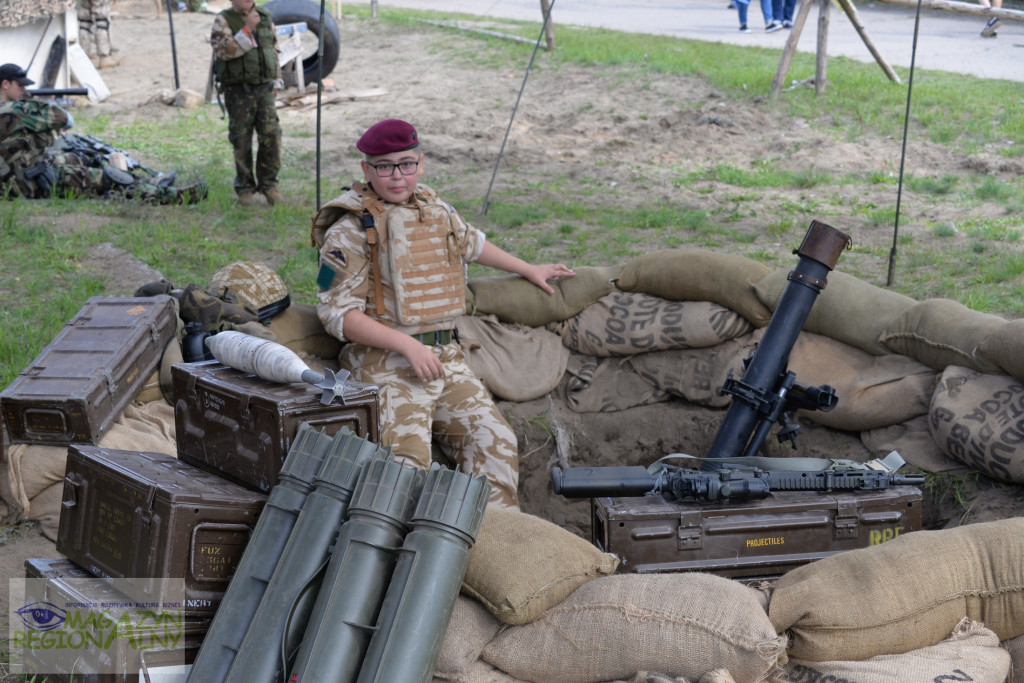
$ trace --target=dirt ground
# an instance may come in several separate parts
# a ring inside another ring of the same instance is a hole
[[[871,139],[841,140],[831,130],[782,116],[764,103],[729,100],[700,78],[653,75],[638,80],[616,69],[567,65],[556,72],[540,68],[533,72],[510,134],[496,188],[525,187],[553,179],[631,189],[614,200],[639,206],[665,203],[727,214],[736,194],[704,181],[676,187],[668,176],[722,163],[745,169],[763,158],[793,172],[825,167],[831,172],[899,171],[900,141]],[[381,118],[398,117],[415,122],[424,142],[431,183],[443,191],[456,183],[462,195],[484,197],[522,80],[528,51],[521,63],[484,67],[461,58],[451,62],[431,47],[440,39],[436,27],[383,27],[369,20],[341,21],[342,57],[331,78],[341,92],[383,88],[385,95],[324,106],[321,138],[326,194],[352,178],[358,162],[351,144],[363,128]],[[523,508],[589,537],[589,502],[568,502],[551,495],[548,474],[551,464],[646,464],[670,452],[698,454],[709,444],[724,413],[672,402],[615,413],[577,414],[558,401],[546,398],[520,404],[501,404],[520,437]],[[167,16],[158,17],[154,0],[118,0],[112,25],[121,65],[100,71],[112,95],[94,108],[117,119],[143,118],[172,122],[176,111],[159,99],[175,86]],[[859,218],[834,223],[855,190],[838,184],[823,192],[785,187],[767,195],[765,211],[791,203],[815,206],[816,217],[854,234],[855,243],[871,247],[849,255],[851,269],[884,274],[891,232]],[[924,519],[929,529],[1020,515],[1022,489],[969,480],[963,493],[947,490],[925,495]],[[1009,179],[1024,173],[1024,166],[991,152],[967,157],[937,145],[917,142],[907,150],[906,174],[981,173]],[[173,19],[181,88],[204,93],[209,62],[208,34],[213,14],[175,13]],[[128,295],[156,273],[124,252],[109,248],[90,253],[84,266],[120,279],[118,290]],[[930,198],[904,197],[904,230],[918,242],[930,239],[926,224],[958,222],[965,209]],[[858,436],[805,424],[803,455],[864,458],[868,455]],[[316,110],[285,109],[281,112],[288,160],[315,149]],[[57,556],[52,543],[34,532],[5,545],[0,557],[0,576],[20,576],[25,557]],[[781,240],[762,233],[750,248],[778,255],[781,263],[790,262],[793,236]],[[875,185],[857,200],[891,206],[894,185]],[[732,225],[736,230],[764,233],[763,217],[749,216]],[[999,216],[1000,207],[983,205],[971,210],[981,215]],[[82,229],[82,217],[55,218],[75,222],[68,229]],[[301,207],[301,223],[305,224],[310,207]],[[212,11],[228,5],[211,3]]]

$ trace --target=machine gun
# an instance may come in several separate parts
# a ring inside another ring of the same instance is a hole
[[[813,470],[788,469],[771,471],[752,466],[724,465],[714,472],[703,472],[657,463],[650,468],[635,466],[552,469],[552,485],[555,493],[570,498],[622,497],[669,494],[676,499],[690,498],[703,502],[763,498],[773,491],[814,491],[881,490],[900,485],[918,485],[924,483],[924,475],[899,475],[892,473],[904,463],[895,450],[885,460],[877,460],[865,465],[846,461],[826,461],[828,468]],[[787,459],[753,458],[760,463],[774,461],[783,462]]]

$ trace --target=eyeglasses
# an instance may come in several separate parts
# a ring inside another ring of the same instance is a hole
[[[404,161],[396,164],[388,162],[373,164],[368,162],[366,163],[374,169],[377,176],[383,178],[387,178],[392,177],[397,167],[403,176],[411,176],[415,174],[418,168],[420,161],[416,161]]]

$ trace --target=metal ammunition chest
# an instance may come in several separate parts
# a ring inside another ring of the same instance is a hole
[[[674,500],[663,496],[594,498],[592,502],[592,542],[600,548],[621,558],[619,572],[640,573],[698,571],[744,580],[773,579],[798,566],[832,555],[885,542],[899,535],[922,529],[922,492],[914,486],[899,486],[879,491],[840,492],[778,491],[763,499],[704,503]]]
[[[254,490],[268,493],[277,482],[279,472],[300,424],[304,422],[330,436],[346,426],[357,436],[373,442],[379,442],[379,402],[377,386],[349,381],[353,393],[343,405],[338,397],[328,406],[320,402],[321,390],[306,383],[282,384],[262,379],[214,361],[173,365],[172,372],[177,449],[181,460]]]
[[[266,496],[231,483],[164,454],[110,449],[75,444],[69,447],[56,550],[100,578],[126,579],[121,590],[137,601],[183,601],[183,608],[189,616],[213,615],[248,542],[257,517],[266,502]],[[184,596],[172,597],[162,579],[184,579]]]
[[[139,673],[144,667],[156,674],[155,667],[172,664],[183,666],[193,662],[212,621],[211,617],[199,618],[185,616],[178,623],[173,620],[179,615],[171,613],[171,623],[165,633],[138,627],[145,620],[140,610],[125,606],[133,603],[131,598],[70,560],[30,558],[25,561],[25,577],[31,579],[45,579],[42,594],[30,594],[31,588],[26,591],[26,602],[47,602],[61,610],[72,609],[76,606],[96,606],[94,612],[101,613],[113,623],[120,623],[125,633],[132,633],[123,624],[130,623],[134,629],[135,648],[127,637],[112,638],[108,647],[100,648],[94,644],[90,647],[68,648],[67,656],[49,649],[43,657],[29,648],[23,648],[25,672],[46,675],[46,680],[63,683],[142,683],[147,679]],[[98,627],[85,628],[74,637],[86,637]],[[69,643],[73,636],[67,634]]]
[[[125,298],[93,297],[0,395],[4,424],[11,442],[57,444],[76,443],[97,443],[130,400],[137,394],[159,363],[164,348],[175,332],[177,318],[171,297],[162,295],[153,297]]]

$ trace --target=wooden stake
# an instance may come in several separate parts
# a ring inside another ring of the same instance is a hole
[[[815,87],[816,95],[821,95],[825,88],[827,80],[827,42],[830,13],[831,0],[820,0],[820,11],[818,23],[817,48],[817,52],[815,82]]]
[[[800,3],[799,10],[783,51],[781,60],[771,87],[770,100],[775,100],[785,80],[802,31],[814,2],[806,0]]]
[[[545,25],[545,36],[546,48],[549,52],[555,49],[555,39],[552,22],[548,20]],[[549,16],[550,10],[550,0],[540,0],[540,2],[542,13],[542,19]]]
[[[856,9],[851,0],[838,0],[839,4],[847,15],[868,49],[890,80],[898,83],[902,83],[900,79],[877,49],[869,37]]]

